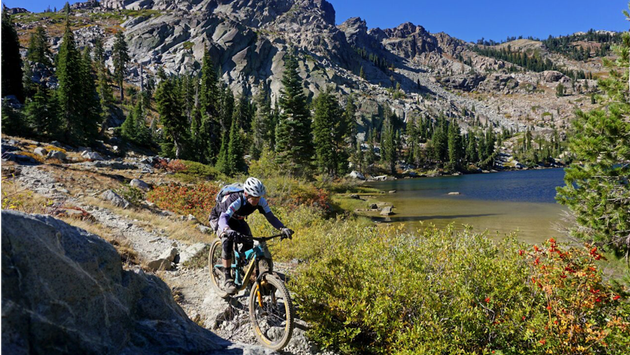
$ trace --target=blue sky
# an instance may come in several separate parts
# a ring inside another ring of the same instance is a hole
[[[483,37],[487,40],[501,41],[510,36],[531,36],[543,39],[550,35],[559,36],[592,29],[627,31],[630,27],[630,22],[625,20],[621,10],[628,10],[628,0],[531,0],[525,1],[503,0],[385,0],[328,0],[335,7],[337,25],[352,17],[360,17],[367,21],[368,28],[391,28],[407,21],[422,26],[431,33],[444,32],[450,35],[468,41],[475,41]],[[48,7],[60,9],[66,2],[62,0],[2,0],[8,7],[22,7],[34,12],[44,11]]]
[[[604,30],[627,31],[630,27],[630,22],[626,21],[621,11],[628,10],[628,0],[528,0],[522,1],[506,0],[502,1],[492,0],[378,0],[328,0],[335,8],[338,25],[351,17],[360,17],[366,21],[368,28],[391,28],[407,21],[422,26],[431,33],[443,32],[466,41],[475,41],[483,37],[487,40],[501,41],[510,36],[531,36],[544,39],[551,35],[555,36],[568,34],[591,29]]]

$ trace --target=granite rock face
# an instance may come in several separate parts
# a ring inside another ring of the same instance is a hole
[[[229,343],[191,321],[173,299],[169,287],[157,277],[140,271],[123,271],[120,257],[114,247],[99,237],[49,216],[24,214],[12,211],[2,211],[2,352],[8,354],[181,354],[213,353],[227,348]]]

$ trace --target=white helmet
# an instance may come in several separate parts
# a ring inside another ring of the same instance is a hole
[[[257,197],[261,197],[265,195],[266,194],[266,190],[262,182],[256,178],[250,177],[245,181],[244,187],[244,191],[250,196]]]

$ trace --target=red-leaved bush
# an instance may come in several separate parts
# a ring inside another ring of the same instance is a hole
[[[210,183],[204,183],[191,186],[184,186],[173,184],[161,186],[154,189],[147,194],[147,199],[161,208],[183,215],[193,214],[199,221],[206,221],[214,204],[214,200],[219,188],[216,184]]]

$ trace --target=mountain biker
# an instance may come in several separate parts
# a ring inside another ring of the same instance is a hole
[[[285,237],[291,238],[293,231],[285,226],[271,211],[265,198],[266,190],[262,182],[258,179],[250,176],[244,183],[242,192],[231,193],[224,196],[220,203],[214,207],[210,216],[210,224],[214,227],[216,232],[222,238],[222,262],[225,274],[225,291],[229,294],[234,294],[237,289],[231,274],[231,255],[235,242],[242,245],[241,251],[249,250],[253,248],[253,241],[249,238],[252,234],[249,226],[244,218],[253,213],[257,210],[264,215],[269,223],[274,227],[280,230]]]

